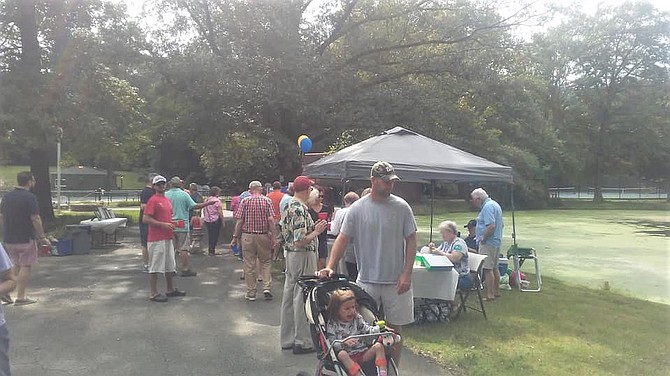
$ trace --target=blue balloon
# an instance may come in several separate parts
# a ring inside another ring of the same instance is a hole
[[[310,138],[304,138],[300,143],[300,148],[303,153],[305,153],[309,152],[312,148],[312,142]]]

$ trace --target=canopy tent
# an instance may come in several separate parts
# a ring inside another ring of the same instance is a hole
[[[304,166],[304,174],[312,178],[348,180],[369,180],[371,166],[376,162],[382,160],[392,164],[397,174],[403,181],[428,183],[435,182],[500,182],[513,183],[512,168],[498,164],[419,134],[401,127],[396,127]]]
[[[395,127],[378,135],[348,147],[305,166],[303,173],[311,178],[320,179],[338,179],[344,183],[348,180],[368,180],[370,176],[370,169],[375,162],[382,160],[391,163],[401,180],[408,182],[430,183],[434,192],[434,185],[438,182],[460,183],[467,182],[501,182],[513,184],[512,168],[498,164],[419,134],[401,127]],[[431,201],[431,241],[432,239],[432,228],[433,206]]]

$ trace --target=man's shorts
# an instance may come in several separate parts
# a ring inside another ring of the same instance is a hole
[[[498,269],[499,259],[500,247],[495,247],[485,244],[480,244],[479,249],[479,253],[488,256],[483,263],[483,268],[488,270],[493,269]]]
[[[149,273],[167,273],[176,271],[176,267],[175,254],[172,240],[159,240],[161,241],[148,242],[149,268]]]
[[[36,263],[38,254],[37,251],[37,245],[35,240],[31,240],[27,243],[15,244],[9,244],[5,243],[3,244],[12,262],[16,266],[30,266]]]
[[[383,310],[386,322],[391,325],[401,326],[414,322],[414,312],[413,291],[412,287],[406,292],[400,295],[397,294],[395,284],[376,284],[357,281],[357,284],[363,288],[369,295],[373,297],[378,306],[383,306]]]
[[[148,224],[147,224],[143,222],[139,223],[140,236],[141,244],[143,247],[147,247],[148,229]]]
[[[188,251],[189,247],[188,238],[188,233],[186,232],[174,232],[174,249],[179,252],[180,251]]]

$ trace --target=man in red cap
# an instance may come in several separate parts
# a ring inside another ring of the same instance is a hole
[[[317,264],[317,236],[327,228],[327,222],[323,220],[313,221],[308,212],[307,201],[314,182],[304,176],[299,176],[294,179],[293,186],[295,192],[286,209],[281,221],[282,236],[285,243],[286,257],[286,274],[280,316],[280,340],[281,348],[287,350],[291,348],[294,354],[301,354],[313,352],[314,348],[311,337],[309,325],[305,317],[303,297],[301,289],[297,282],[300,275],[315,275]]]

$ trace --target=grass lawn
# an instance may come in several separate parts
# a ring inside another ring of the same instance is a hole
[[[561,280],[594,288],[602,288],[607,280],[612,289],[625,294],[648,300],[670,304],[670,215],[665,210],[543,210],[517,212],[515,216],[518,242],[520,246],[536,248],[542,275],[555,277]],[[434,229],[442,220],[451,219],[464,226],[468,219],[477,217],[475,212],[461,212],[435,215]],[[417,216],[419,231],[419,244],[427,244],[429,237],[430,216]],[[512,243],[511,237],[512,229],[511,213],[505,212],[504,216],[505,226],[504,231],[503,254]],[[439,234],[435,229],[433,239],[441,241]]]
[[[0,166],[0,187],[6,187],[10,188],[16,185],[16,175],[22,171],[30,171],[30,166],[19,166],[13,165],[11,166]],[[142,189],[145,185],[143,181],[140,181],[140,177],[138,173],[133,171],[114,171],[119,175],[123,176],[123,189]],[[51,173],[56,173],[56,166],[48,168]],[[52,187],[52,191],[57,188]]]
[[[503,291],[502,298],[494,302],[485,302],[489,319],[485,320],[479,312],[468,311],[457,320],[447,324],[426,324],[408,327],[406,338],[409,346],[430,355],[459,373],[470,375],[514,375],[531,372],[538,375],[628,375],[632,374],[665,375],[670,374],[670,292],[670,219],[666,210],[546,210],[517,212],[515,216],[518,242],[523,247],[534,247],[537,251],[543,277],[543,290],[538,293],[521,293],[517,291]],[[433,228],[442,220],[451,219],[462,225],[477,215],[473,211],[436,214]],[[417,216],[420,244],[428,243],[430,216]],[[503,252],[511,245],[511,213],[505,213],[505,223]],[[614,291],[603,289],[606,280]],[[432,238],[440,238],[436,230]]]
[[[502,298],[492,302],[484,302],[488,316],[488,321],[478,312],[468,310],[453,322],[440,324],[425,324],[406,327],[405,338],[409,347],[430,355],[454,370],[456,374],[483,375],[668,375],[670,370],[670,306],[626,297],[616,293],[567,284],[552,278],[543,278],[543,290],[539,293],[522,293],[515,290],[502,292]]]

